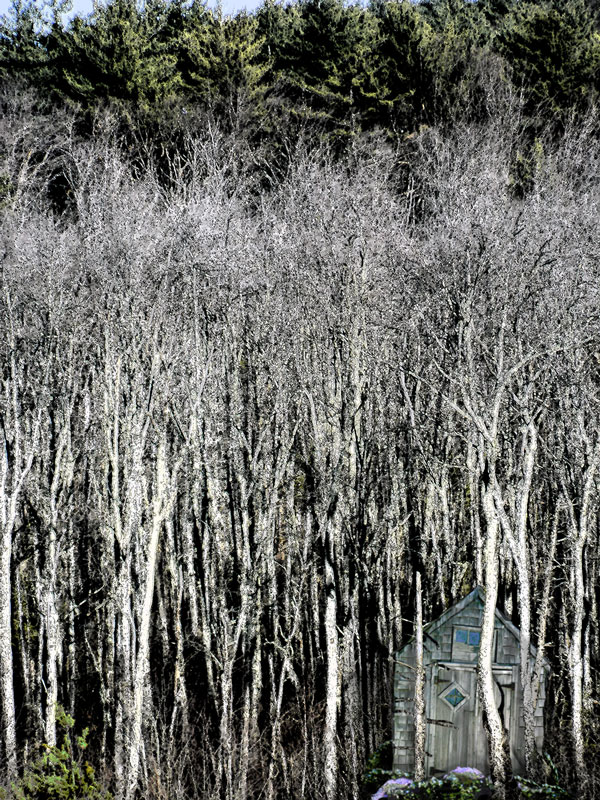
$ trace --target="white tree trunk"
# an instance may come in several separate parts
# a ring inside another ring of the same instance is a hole
[[[425,702],[424,694],[425,690],[425,674],[424,659],[422,595],[421,574],[418,570],[415,575],[415,599],[416,603],[415,626],[415,688],[414,711],[415,741],[415,781],[424,780],[425,774],[425,751],[426,729]]]
[[[590,503],[596,475],[600,461],[600,439],[588,457],[588,465],[583,474],[583,482],[578,518],[571,498],[565,493],[571,524],[571,559],[572,625],[568,652],[571,688],[571,729],[575,767],[580,791],[585,792],[588,782],[588,770],[585,761],[585,749],[583,725],[584,693],[584,646],[583,625],[585,609],[584,551],[589,537],[589,523]]]
[[[2,719],[5,766],[4,774],[8,780],[16,776],[17,768],[16,729],[13,680],[12,627],[11,576],[12,527],[7,520],[3,518],[2,537],[0,543],[0,697],[2,704]]]
[[[478,689],[484,716],[484,723],[488,738],[488,748],[490,768],[493,781],[497,784],[498,799],[503,800],[505,793],[505,787],[510,771],[507,761],[506,746],[506,734],[496,705],[492,664],[495,614],[497,602],[498,584],[498,554],[499,522],[491,489],[488,483],[482,489],[482,502],[486,525],[486,536],[484,557],[485,571],[485,602],[483,614],[480,646],[477,670],[478,676]]]
[[[337,800],[338,755],[337,750],[337,722],[339,699],[339,643],[337,623],[337,604],[332,534],[328,520],[325,536],[325,569],[324,573],[325,585],[325,614],[324,625],[326,641],[326,698],[323,748],[324,758],[324,783],[326,800]]]
[[[143,601],[137,641],[137,650],[133,683],[133,713],[129,744],[128,767],[125,800],[132,800],[137,789],[139,774],[140,756],[142,745],[142,733],[144,700],[148,687],[150,632],[155,579],[156,564],[159,540],[166,513],[168,513],[166,451],[165,441],[162,437],[157,448],[155,479],[153,490],[152,507],[152,526],[145,556],[146,564],[146,576],[143,591]]]
[[[28,431],[23,423],[19,392],[20,379],[15,356],[15,342],[11,332],[8,343],[11,348],[9,373],[2,388],[3,418],[0,428],[0,595],[0,701],[2,705],[2,720],[5,769],[4,774],[7,779],[15,778],[17,771],[17,748],[12,649],[12,591],[11,574],[13,537],[17,516],[18,504],[24,483],[31,469],[38,444],[41,416],[41,410],[36,411],[36,418],[30,417]],[[11,303],[7,293],[5,300],[9,318],[11,313]]]

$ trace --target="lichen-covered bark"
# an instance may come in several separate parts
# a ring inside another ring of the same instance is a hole
[[[416,610],[415,629],[415,685],[414,708],[415,743],[415,780],[423,780],[425,773],[426,718],[425,711],[425,674],[423,640],[423,619],[421,573],[417,572],[415,576],[415,606]]]

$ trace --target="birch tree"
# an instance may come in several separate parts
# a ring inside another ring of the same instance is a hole
[[[6,778],[11,779],[16,776],[18,759],[13,676],[12,625],[13,613],[12,598],[12,561],[13,541],[19,513],[19,504],[25,481],[33,465],[39,440],[42,412],[42,405],[33,401],[32,394],[37,388],[29,383],[27,366],[22,356],[26,341],[26,324],[23,307],[13,295],[12,287],[3,281],[2,311],[4,344],[3,357],[2,403],[0,407],[2,434],[2,448],[0,456],[0,518],[2,522],[0,561],[0,694],[2,704],[3,740]],[[44,376],[46,365],[42,362],[41,369]]]

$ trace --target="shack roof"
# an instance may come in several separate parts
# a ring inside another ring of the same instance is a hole
[[[448,609],[435,620],[425,625],[423,629],[425,634],[431,636],[437,630],[450,623],[454,616],[459,614],[472,604],[476,604],[483,607],[485,600],[485,589],[481,586],[476,586],[474,590]],[[520,631],[497,607],[495,610],[495,617],[514,637],[519,643],[520,637]],[[400,654],[414,643],[414,637],[413,637],[400,649]],[[532,658],[536,658],[537,649],[534,645],[530,643],[530,654]],[[549,669],[549,663],[544,659],[544,668]]]

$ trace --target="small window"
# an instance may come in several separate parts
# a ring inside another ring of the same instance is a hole
[[[460,691],[457,687],[453,687],[451,691],[446,694],[444,699],[453,707],[455,708],[466,698]]]
[[[453,681],[450,685],[445,686],[441,693],[437,696],[442,700],[454,711],[460,710],[468,701],[469,697],[467,691]]]
[[[475,663],[478,657],[478,653],[481,641],[481,628],[469,625],[460,625],[453,628],[452,651],[452,660],[460,662]]]

